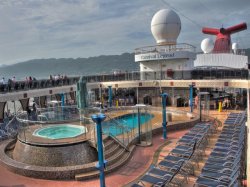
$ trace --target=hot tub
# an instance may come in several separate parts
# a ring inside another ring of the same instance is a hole
[[[44,127],[37,129],[33,132],[33,136],[35,136],[50,139],[54,139],[52,140],[58,139],[71,138],[76,137],[87,132],[87,128],[83,126],[74,125],[70,124],[59,124],[51,126],[53,125]]]

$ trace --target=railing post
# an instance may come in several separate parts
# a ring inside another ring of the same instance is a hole
[[[99,161],[96,166],[100,171],[100,185],[101,187],[105,187],[105,180],[104,169],[107,162],[104,159],[103,147],[102,136],[102,129],[101,125],[102,121],[104,121],[106,117],[104,114],[99,114],[97,115],[93,115],[91,116],[92,120],[96,123],[97,131],[97,136],[98,154],[98,161]]]
[[[201,101],[202,97],[200,93],[199,94],[199,118],[201,123],[202,119],[202,112],[201,105],[202,107]]]
[[[138,117],[138,144],[142,143],[141,142],[141,127],[140,114],[140,109],[138,106],[138,112],[137,110],[138,114],[137,113]]]
[[[190,85],[189,86],[189,92],[190,90],[189,99],[190,111],[192,114],[193,110],[193,84],[192,84]]]

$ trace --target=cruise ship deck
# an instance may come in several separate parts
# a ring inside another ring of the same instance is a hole
[[[163,139],[161,133],[153,137],[153,142],[152,146],[148,147],[138,147],[133,154],[132,158],[121,168],[115,172],[107,175],[106,178],[106,185],[111,187],[124,186],[129,186],[140,179],[147,171],[162,160],[176,145],[176,143],[189,129],[184,130],[168,132],[168,139],[166,140]],[[35,187],[44,186],[64,186],[71,187],[75,186],[90,187],[88,186],[99,187],[99,179],[92,179],[84,181],[56,181],[36,179],[18,175],[13,173],[9,171],[4,167],[0,166],[0,176],[1,180],[0,185],[3,186],[37,186]],[[195,175],[188,178],[188,183],[183,185],[189,187],[193,186],[201,169],[209,155],[211,151],[213,145],[218,134],[215,134],[212,138],[210,144],[206,149],[204,157],[199,163],[199,168],[197,165],[195,168]],[[227,117],[230,112],[241,112],[239,111],[231,110],[219,112],[215,110],[211,110],[210,114],[215,117],[223,123]],[[188,108],[182,108],[182,110],[188,110]]]
[[[101,74],[78,77],[67,77],[62,79],[36,80],[29,82],[20,81],[0,84],[0,186],[41,187],[51,186],[114,187],[120,186],[129,187],[162,187],[171,186],[196,187],[203,186],[212,187],[216,186],[231,187],[246,186],[246,181],[249,176],[249,155],[250,92],[249,63],[247,58],[235,43],[231,43],[230,35],[247,29],[247,23],[242,23],[226,28],[202,28],[204,34],[216,35],[215,45],[211,39],[204,39],[201,43],[203,54],[196,54],[196,49],[193,45],[176,42],[181,29],[181,20],[175,11],[168,9],[162,9],[153,16],[151,24],[151,30],[157,45],[135,48],[135,63],[139,64],[140,71],[116,71],[110,74]],[[13,114],[10,118],[6,113],[11,109]]]

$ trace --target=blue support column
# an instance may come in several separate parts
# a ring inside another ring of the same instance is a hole
[[[166,139],[167,139],[167,125],[166,110],[166,101],[167,95],[168,94],[164,93],[162,95],[161,93],[162,101],[162,116],[163,120],[162,124],[163,128],[163,138]]]
[[[109,102],[109,107],[112,107],[112,86],[108,86]]]
[[[65,100],[64,93],[61,93],[61,106],[64,107],[65,105]]]
[[[99,161],[97,165],[96,166],[100,171],[100,187],[105,187],[105,177],[104,172],[105,164],[107,163],[104,159],[103,147],[102,136],[102,128],[101,124],[103,120],[104,121],[106,117],[104,114],[100,114],[96,115],[92,115],[91,117],[92,119],[96,124],[97,132],[97,136],[98,154],[98,161]]]
[[[190,111],[192,114],[193,110],[193,85],[189,85],[189,99]]]

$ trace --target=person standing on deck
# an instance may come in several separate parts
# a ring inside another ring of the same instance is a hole
[[[15,76],[12,77],[12,81],[15,85],[16,80]]]
[[[34,102],[32,106],[33,111],[32,112],[32,117],[34,121],[37,121],[37,112],[36,103]]]
[[[31,114],[31,110],[30,109],[28,104],[26,108],[28,119],[30,119]]]

